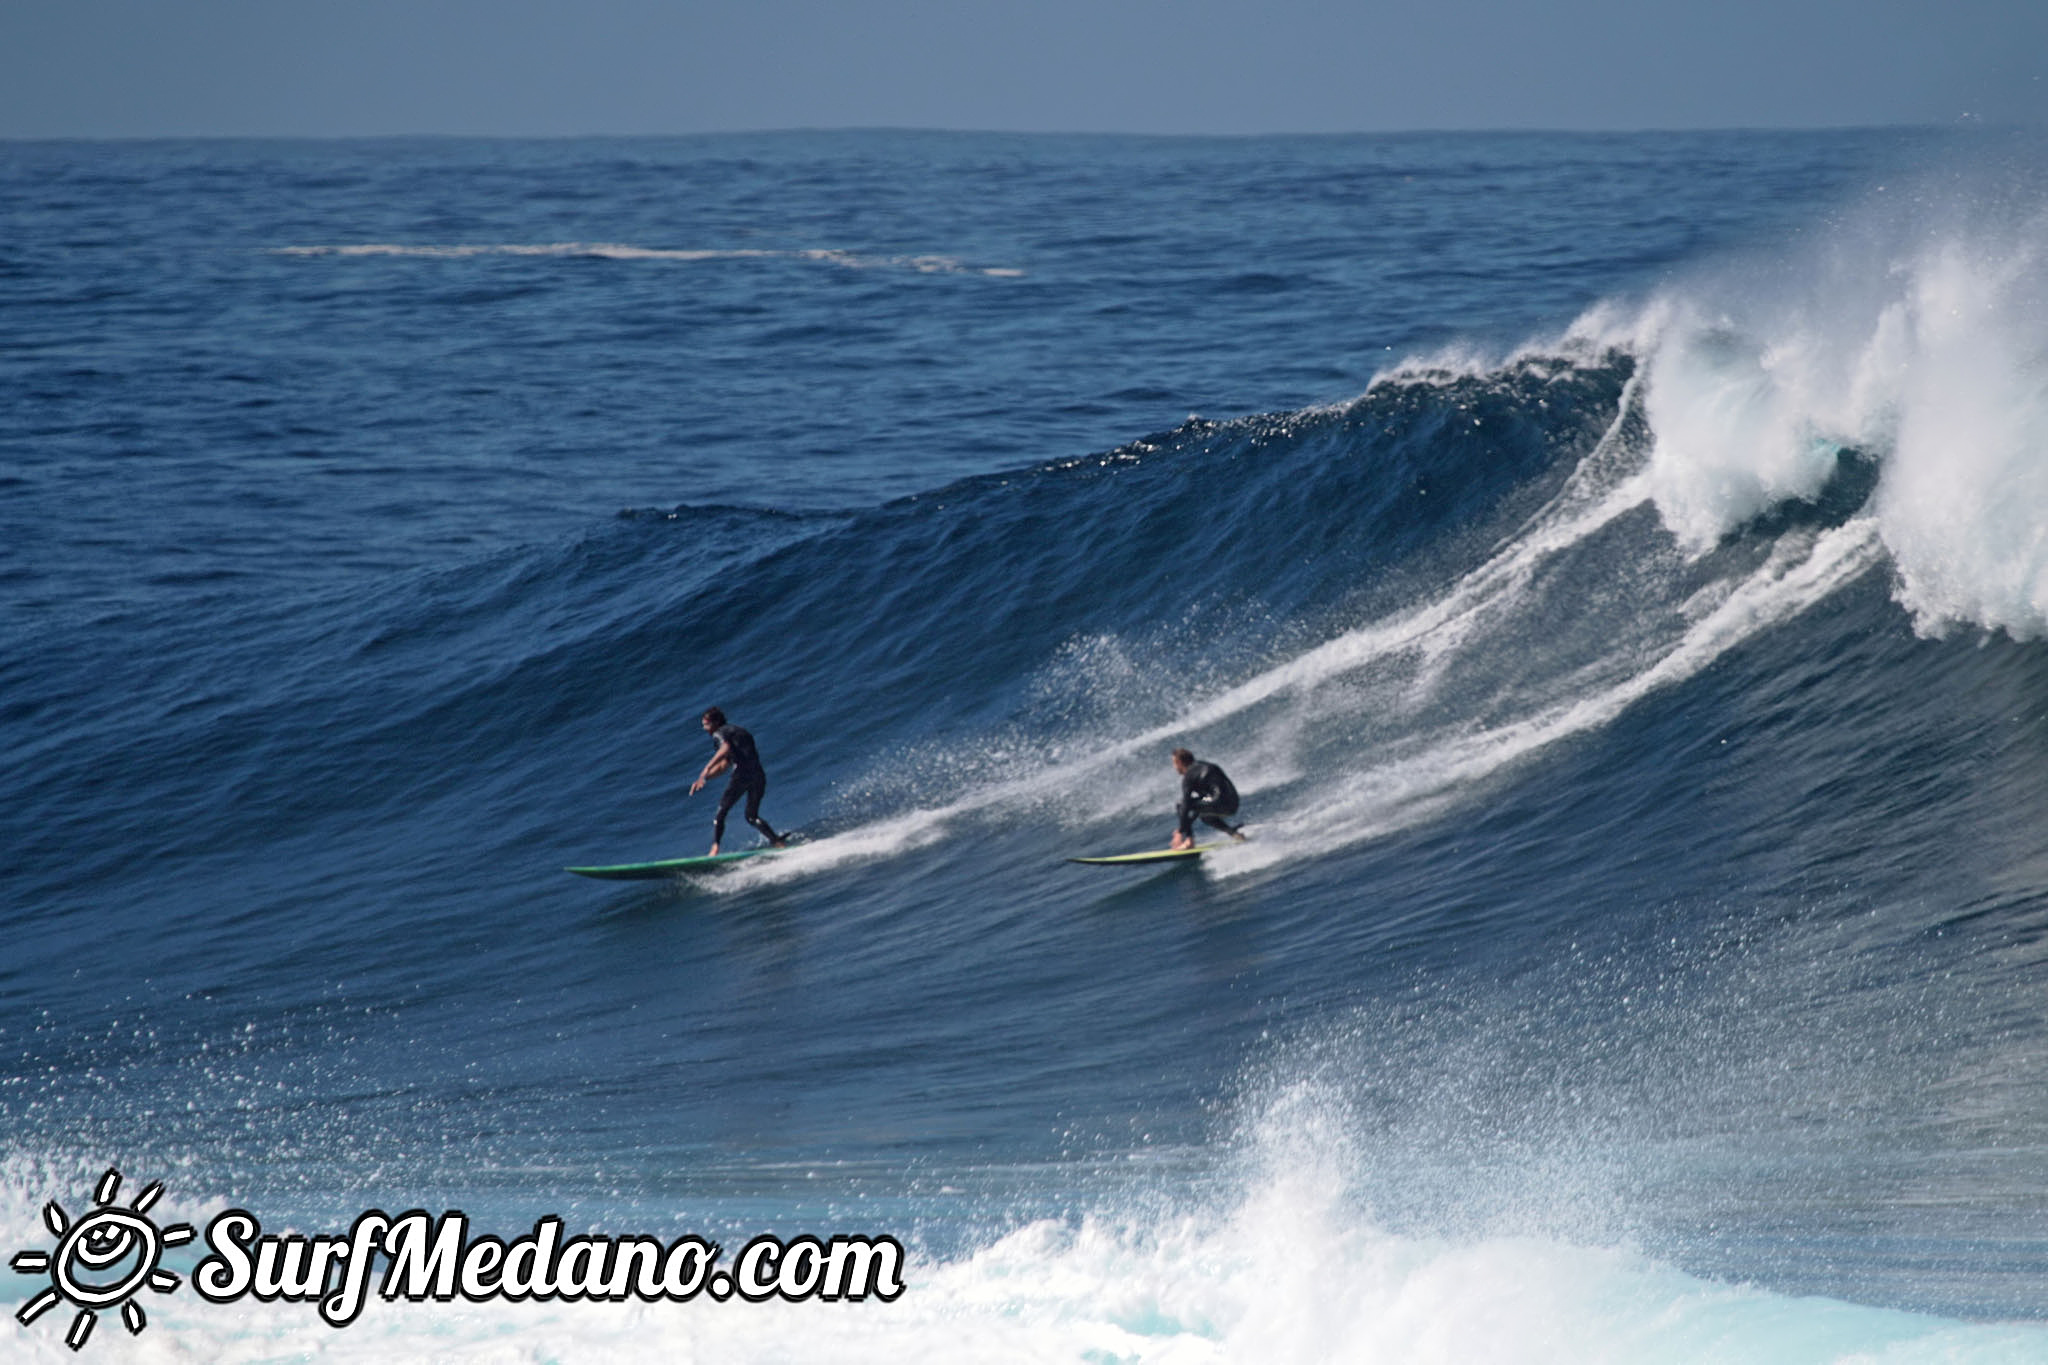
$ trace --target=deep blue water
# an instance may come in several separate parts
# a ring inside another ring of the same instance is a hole
[[[615,1232],[887,1231],[914,1246],[913,1291],[840,1339],[815,1309],[548,1317],[534,1358],[778,1358],[1311,1359],[2048,1359],[2048,1037],[2041,1002],[2048,921],[2048,538],[2048,159],[2006,134],[1870,133],[1169,140],[879,133],[647,141],[18,144],[0,146],[0,1203],[16,1248],[108,1165],[165,1183],[185,1217],[238,1201],[280,1223],[331,1230],[364,1207],[458,1207],[515,1229],[550,1211]],[[795,853],[669,884],[596,884],[562,868],[703,852],[713,798],[686,796],[713,703],[757,735]],[[222,1360],[434,1348],[485,1359],[504,1324],[486,1310],[372,1310],[339,1337],[304,1313],[245,1318],[175,1296],[151,1313]],[[1114,873],[1061,860],[1165,843],[1177,743],[1223,763],[1244,791],[1252,842],[1194,868]],[[57,1360],[60,1329],[8,1328]]]

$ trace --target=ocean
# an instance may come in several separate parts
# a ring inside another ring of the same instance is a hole
[[[610,140],[0,142],[0,1193],[10,1360],[289,1361],[1782,1362],[2048,1362],[2048,145],[2026,133],[1965,130],[1146,139],[869,131]],[[237,1208],[274,1233],[342,1237],[364,1211],[462,1211],[479,1230],[715,1240],[729,1263],[755,1236],[894,1239],[904,1292],[842,1301],[387,1301],[334,1328],[305,1301],[200,1296],[212,1218]],[[563,869],[705,853],[718,789],[692,796],[714,704],[757,737],[787,853],[659,882],[590,882]],[[1181,745],[1231,773],[1250,840],[1162,870],[1066,863],[1167,844]],[[92,1209],[196,1231],[159,1258],[178,1283],[87,1302],[59,1273]]]

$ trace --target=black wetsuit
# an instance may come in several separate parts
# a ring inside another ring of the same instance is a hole
[[[713,739],[725,745],[731,762],[730,778],[721,796],[714,820],[714,844],[722,843],[726,818],[732,807],[745,796],[744,819],[776,845],[781,842],[780,837],[759,814],[760,803],[765,793],[767,779],[753,738],[747,730],[729,723],[712,730]]]
[[[1180,836],[1191,839],[1193,822],[1198,818],[1213,828],[1235,835],[1238,830],[1223,818],[1238,813],[1239,797],[1233,784],[1220,767],[1207,762],[1196,761],[1182,774],[1181,799],[1176,808]]]

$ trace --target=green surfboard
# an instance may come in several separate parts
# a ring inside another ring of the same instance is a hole
[[[759,848],[707,856],[689,857],[641,863],[599,866],[572,866],[564,870],[586,877],[610,880],[655,880],[684,872],[714,868],[728,863],[778,851],[772,848]]]
[[[1200,857],[1205,852],[1220,845],[1206,844],[1192,848],[1177,850],[1158,850],[1120,855],[1067,858],[1067,862],[1091,865],[1138,865],[1182,861]]]

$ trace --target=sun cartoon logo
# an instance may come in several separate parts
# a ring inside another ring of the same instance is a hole
[[[140,1334],[148,1320],[133,1298],[143,1287],[165,1295],[178,1288],[180,1278],[157,1265],[165,1249],[193,1240],[194,1230],[184,1223],[160,1229],[145,1216],[164,1192],[161,1182],[149,1184],[126,1209],[114,1207],[122,1177],[117,1169],[109,1169],[95,1189],[93,1210],[73,1223],[54,1199],[44,1207],[44,1222],[60,1240],[54,1252],[23,1250],[11,1258],[11,1269],[24,1274],[49,1273],[52,1286],[33,1296],[15,1315],[24,1327],[65,1299],[79,1308],[65,1339],[73,1351],[81,1349],[92,1332],[98,1310],[120,1305],[121,1317],[131,1334]]]

